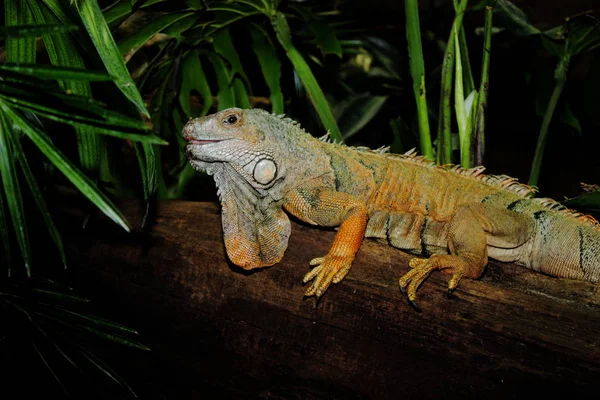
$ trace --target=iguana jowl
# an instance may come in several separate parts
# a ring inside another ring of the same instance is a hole
[[[222,205],[222,222],[227,253],[232,262],[246,269],[269,266],[281,261],[290,233],[290,222],[284,210],[311,224],[339,228],[329,252],[325,256],[311,260],[313,268],[304,278],[304,282],[313,281],[305,295],[320,297],[331,284],[340,282],[348,273],[364,237],[378,238],[404,251],[430,257],[412,259],[408,264],[413,268],[399,280],[399,286],[416,309],[416,290],[432,271],[443,270],[452,274],[447,288],[452,293],[462,278],[479,278],[489,258],[514,263],[554,276],[595,281],[600,281],[600,225],[592,218],[566,209],[551,199],[532,199],[533,190],[506,176],[482,175],[483,168],[438,167],[413,153],[398,155],[330,143],[311,137],[295,121],[257,109],[246,110],[231,108],[209,116],[189,121],[182,132],[187,141],[186,154],[193,166],[214,176]]]

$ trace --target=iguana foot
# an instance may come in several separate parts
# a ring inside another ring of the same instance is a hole
[[[332,283],[339,283],[348,273],[352,264],[354,257],[334,256],[328,254],[328,255],[311,260],[310,265],[315,267],[303,278],[303,282],[306,283],[314,279],[313,282],[306,292],[305,296],[311,296],[315,295],[318,299],[323,294]]]
[[[409,302],[417,311],[421,311],[416,301],[416,293],[418,288],[433,271],[448,269],[452,276],[448,284],[448,294],[450,295],[458,285],[463,277],[475,275],[470,271],[474,269],[467,261],[460,257],[453,255],[433,255],[427,259],[414,258],[409,261],[409,265],[412,269],[398,280],[401,292],[407,295]]]

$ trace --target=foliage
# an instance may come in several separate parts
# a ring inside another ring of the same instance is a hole
[[[93,374],[104,377],[103,382],[91,379],[84,390],[89,392],[92,387],[101,383],[105,388],[112,381],[114,387],[111,391],[124,393],[131,397],[136,397],[135,393],[124,380],[103,361],[94,348],[93,341],[98,338],[123,346],[144,350],[150,349],[136,340],[137,332],[120,324],[92,315],[88,313],[88,300],[74,294],[72,289],[46,279],[32,281],[30,287],[12,286],[0,291],[0,307],[3,323],[0,329],[0,336],[6,342],[11,342],[11,353],[20,357],[24,354],[31,354],[39,359],[65,395],[74,395],[73,390],[81,390],[82,385],[72,381]],[[5,362],[12,360],[4,358]]]
[[[438,123],[436,160],[438,164],[452,164],[452,141],[451,137],[452,115],[451,95],[454,91],[454,112],[459,138],[460,164],[467,169],[483,161],[485,118],[485,111],[487,107],[487,101],[492,23],[492,8],[486,8],[485,36],[480,87],[476,90],[473,82],[465,35],[462,23],[468,0],[454,1],[456,13],[443,58],[441,80],[441,88]],[[434,159],[429,126],[429,112],[425,94],[425,81],[424,62],[421,46],[418,9],[416,1],[406,1],[406,25],[414,92],[418,107],[421,152],[428,158]]]
[[[318,82],[314,71],[324,71],[323,62],[327,59],[338,60],[361,52],[361,40],[342,40],[344,23],[337,10],[325,6],[262,0],[230,1],[193,1],[120,0],[109,4],[103,1],[37,0],[4,0],[4,25],[0,29],[4,50],[0,57],[0,227],[2,267],[7,265],[9,280],[2,280],[2,287],[11,288],[16,277],[45,276],[36,248],[41,245],[30,243],[31,232],[28,228],[39,217],[31,212],[30,203],[38,208],[63,265],[67,265],[64,246],[46,198],[46,187],[39,182],[70,183],[99,209],[126,230],[130,225],[104,192],[119,195],[141,192],[148,205],[152,198],[177,198],[182,197],[194,173],[183,157],[181,131],[185,120],[231,106],[268,108],[275,113],[283,113],[292,101],[311,104],[321,123],[339,142],[353,135],[376,115],[388,97],[371,97],[346,85],[344,96],[328,96]],[[123,382],[86,348],[66,350],[56,326],[68,326],[97,334],[83,315],[76,316],[64,308],[57,310],[36,299],[36,294],[19,286],[1,291],[3,311],[24,316],[14,329],[28,322],[46,343],[34,349],[58,382],[63,385],[51,358],[60,358],[77,369],[76,356],[86,360],[115,381]],[[137,160],[139,175],[131,172],[131,159]],[[119,336],[108,332],[100,336],[113,340]],[[344,119],[341,131],[335,117]],[[132,339],[121,342],[136,346]]]

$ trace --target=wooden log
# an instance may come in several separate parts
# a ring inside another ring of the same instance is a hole
[[[397,279],[408,270],[409,255],[367,239],[359,252],[351,272],[341,283],[332,286],[320,300],[302,298],[305,288],[301,282],[311,259],[326,254],[335,232],[294,223],[289,246],[282,262],[269,268],[247,272],[229,262],[224,249],[218,204],[167,201],[160,203],[152,227],[127,234],[102,219],[89,224],[86,236],[79,234],[68,240],[85,282],[102,297],[114,300],[137,326],[160,361],[149,374],[175,385],[182,399],[212,388],[221,396],[244,398],[364,398],[393,399],[411,396],[422,398],[472,396],[494,398],[519,397],[532,388],[539,394],[564,394],[595,397],[600,383],[600,285],[547,277],[514,265],[492,263],[482,280],[463,280],[452,299],[446,296],[447,274],[434,273],[417,292],[423,313],[414,312],[398,289]],[[121,206],[132,221],[141,213],[134,201]],[[157,389],[149,380],[138,386]]]

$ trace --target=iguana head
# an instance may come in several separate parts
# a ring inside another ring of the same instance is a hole
[[[231,108],[208,116],[191,120],[183,128],[183,137],[187,140],[186,155],[194,168],[204,171],[214,176],[221,202],[223,228],[227,253],[234,263],[248,269],[275,264],[280,260],[286,247],[290,231],[290,223],[281,206],[281,201],[287,191],[306,175],[303,170],[311,163],[305,154],[309,153],[315,158],[314,149],[306,149],[301,143],[314,140],[294,122],[258,109],[248,109]]]
[[[253,188],[263,194],[285,176],[284,157],[277,157],[277,142],[267,137],[269,133],[264,119],[277,118],[261,110],[245,110],[237,108],[231,108],[215,114],[192,120],[186,124],[183,130],[183,136],[189,143],[186,147],[186,154],[192,165],[197,168],[211,173],[215,163],[224,163],[231,167],[244,180]],[[274,195],[276,191],[271,191],[269,195]]]

